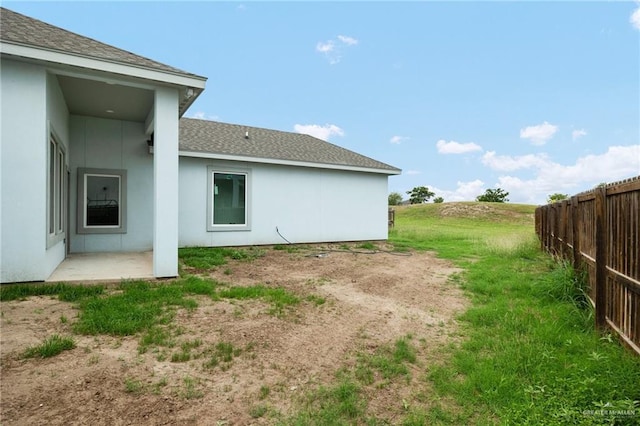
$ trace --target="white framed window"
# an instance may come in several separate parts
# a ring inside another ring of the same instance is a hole
[[[220,169],[208,166],[207,231],[239,231],[250,230],[250,198],[249,194],[250,180],[250,174],[248,170]]]
[[[47,181],[47,249],[65,239],[66,204],[67,202],[67,177],[66,154],[64,147],[51,127],[50,128],[48,148]]]
[[[77,230],[78,234],[101,233],[126,233],[126,170],[78,168],[78,183]]]

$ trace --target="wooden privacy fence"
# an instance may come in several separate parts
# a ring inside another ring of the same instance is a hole
[[[606,185],[574,196],[570,199],[536,208],[535,216],[536,231],[543,249],[571,261],[576,271],[585,271],[588,281],[588,295],[595,308],[596,326],[601,329],[608,326],[618,334],[622,340],[640,355],[640,176],[631,179]]]

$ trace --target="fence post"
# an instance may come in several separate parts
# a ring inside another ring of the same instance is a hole
[[[546,229],[545,224],[546,223],[545,218],[545,211],[544,211],[546,207],[538,207],[536,210],[536,216],[538,220],[538,224],[539,230],[538,235],[540,240],[540,244],[541,250],[546,250],[546,238],[547,238],[545,230]]]
[[[548,249],[553,256],[557,255],[556,245],[557,231],[557,219],[556,208],[555,204],[551,204],[549,209],[550,223],[550,243]]]
[[[596,230],[596,256],[595,260],[596,264],[595,285],[596,285],[595,294],[595,316],[596,328],[603,330],[606,326],[606,310],[607,302],[606,298],[607,270],[607,245],[608,241],[607,222],[607,210],[606,205],[607,201],[606,192],[606,187],[603,186],[596,189],[595,196]]]
[[[573,268],[576,273],[580,273],[582,269],[581,261],[582,261],[580,233],[581,226],[578,204],[578,197],[574,195],[571,199],[571,211],[572,231],[573,239],[572,243],[573,247]]]
[[[570,215],[571,211],[570,208],[569,200],[562,200],[562,226],[563,230],[562,233],[563,245],[562,257],[566,260],[569,256],[569,249],[570,251],[568,236],[569,238],[569,231]]]

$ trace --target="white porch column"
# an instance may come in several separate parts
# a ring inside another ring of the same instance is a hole
[[[179,122],[178,101],[179,95],[177,89],[161,88],[155,91],[154,136],[154,209],[153,242],[153,269],[155,277],[174,277],[178,275],[178,167],[179,162],[178,155]]]

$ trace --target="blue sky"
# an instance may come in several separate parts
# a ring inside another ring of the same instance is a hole
[[[552,192],[574,194],[604,183],[640,175],[640,2],[135,2],[2,2],[5,7],[66,29],[208,78],[207,87],[185,116],[310,134],[402,169],[402,175],[389,178],[389,190],[403,193],[423,184],[447,201],[473,200],[486,189],[499,187],[509,192],[510,202],[542,204]]]

